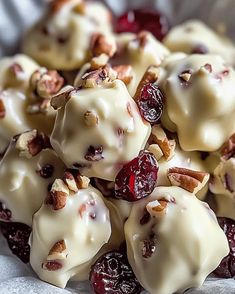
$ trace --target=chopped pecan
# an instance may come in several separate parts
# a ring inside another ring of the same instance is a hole
[[[94,33],[91,38],[91,51],[93,56],[98,56],[102,54],[106,54],[107,56],[112,57],[115,53],[117,50],[116,42],[110,42],[110,41],[107,36],[104,35],[100,33]]]
[[[89,72],[83,75],[82,80],[82,87],[87,88],[93,88],[101,86],[109,85],[111,83],[116,79],[117,75],[118,74],[109,67],[107,65],[97,70]]]
[[[84,15],[86,11],[86,2],[85,4],[82,0],[82,2],[75,5],[73,9],[74,12],[79,14]]]
[[[85,123],[88,127],[92,127],[98,125],[98,117],[95,113],[91,111],[87,111],[84,115],[84,119]]]
[[[158,144],[151,144],[150,146],[149,144],[148,151],[152,153],[153,153],[153,154],[158,161],[163,155],[163,153],[161,149]]]
[[[90,180],[89,178],[80,175],[79,171],[70,169],[69,169],[65,171],[63,178],[63,180],[71,191],[76,192],[80,189],[84,189],[88,188],[88,187]]]
[[[58,179],[56,179],[53,184],[50,191],[48,196],[45,201],[45,204],[52,205],[54,210],[59,210],[66,206],[67,197],[69,196],[69,190],[68,188],[63,181],[64,180]]]
[[[128,65],[118,65],[120,66],[115,66],[114,65],[113,70],[117,72],[117,79],[119,79],[123,81],[126,85],[130,83],[132,80],[133,79],[132,66]]]
[[[65,105],[69,100],[71,98],[71,94],[75,91],[75,88],[71,86],[66,86],[58,93],[54,96],[52,97],[51,102],[51,106],[56,110],[65,106]]]
[[[0,99],[0,119],[3,119],[4,118],[6,114],[6,110],[2,99]]]
[[[179,77],[181,79],[185,81],[186,82],[188,82],[190,79],[192,74],[189,72],[184,72],[180,74]]]
[[[160,125],[154,125],[152,128],[152,136],[154,143],[158,144],[163,154],[167,161],[171,159],[174,156],[175,152],[176,143],[175,140],[168,140],[167,136],[165,132],[161,127]]]
[[[235,155],[235,132],[223,145],[220,152],[221,154],[222,159],[227,160]]]
[[[168,201],[161,199],[162,200],[157,200],[150,202],[146,205],[146,208],[149,214],[156,217],[160,216],[164,216],[162,215],[166,214],[167,204],[168,206]]]
[[[56,242],[50,250],[48,256],[47,255],[47,260],[53,260],[64,259],[66,258],[66,254],[65,249],[66,251],[66,245],[64,240],[59,240],[61,241]]]
[[[136,94],[135,92],[134,99],[137,99],[140,95],[141,91],[145,85],[150,83],[154,83],[158,80],[159,74],[159,68],[156,66],[152,65],[148,67],[142,78],[137,87]]]
[[[109,56],[105,54],[101,54],[101,55],[92,58],[90,64],[90,70],[93,71],[105,66],[107,64],[109,57]]]
[[[209,179],[209,174],[205,172],[197,171],[189,169],[178,167],[173,167],[168,169],[168,177],[170,181],[173,186],[178,186],[190,192],[195,194],[199,191],[205,186]]]
[[[25,156],[26,158],[30,158],[36,155],[44,149],[49,148],[50,148],[49,138],[42,133],[40,133],[36,130],[31,130],[33,131],[28,131],[21,134],[17,137],[16,143],[15,147],[20,151],[20,156]]]
[[[61,89],[64,83],[64,80],[62,76],[60,76],[58,72],[54,70],[49,70],[49,71],[44,68],[39,69],[41,70],[36,70],[31,76],[30,81],[30,85],[31,89],[36,96],[40,98],[47,99],[49,99]]]

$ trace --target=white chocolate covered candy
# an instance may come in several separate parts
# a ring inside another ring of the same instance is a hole
[[[4,156],[0,163],[0,201],[3,207],[5,207],[9,210],[11,216],[7,219],[3,214],[1,220],[8,221],[21,222],[30,226],[32,223],[32,216],[40,207],[47,195],[48,187],[54,180],[56,177],[61,176],[65,167],[54,151],[48,146],[48,138],[34,130],[23,133],[13,139]]]
[[[52,100],[52,104],[56,108],[58,108],[55,125],[51,137],[51,144],[58,154],[68,167],[75,167],[80,169],[84,175],[91,177],[97,177],[113,181],[117,173],[124,163],[128,162],[137,156],[144,147],[150,134],[150,124],[144,121],[141,117],[138,108],[136,104],[129,94],[123,82],[119,80],[110,81],[105,84],[99,84],[102,82],[96,78],[87,78],[85,81],[86,86],[91,86],[91,88],[84,88],[80,90],[69,89],[70,93],[55,96]]]
[[[231,40],[230,40],[223,35],[218,34],[207,26],[202,22],[198,20],[190,20],[172,28],[164,39],[163,42],[168,49],[173,52],[184,52],[188,54],[196,53],[203,54],[211,53],[213,54],[217,54],[223,57],[226,62],[230,64],[234,64],[235,56],[235,49],[234,45]]]
[[[45,203],[38,212],[34,215],[31,242],[30,262],[32,267],[42,280],[64,288],[71,277],[74,280],[84,280],[88,279],[90,267],[102,252],[113,249],[117,243],[123,240],[122,233],[117,236],[110,235],[117,233],[118,227],[111,221],[111,217],[115,218],[114,222],[118,222],[119,216],[115,214],[115,211],[110,203],[106,207],[106,203],[101,193],[90,185],[83,176],[79,187],[75,185],[68,175],[64,177],[64,181],[57,179],[52,186],[50,194]],[[83,181],[83,186],[80,185]]]
[[[235,130],[235,122],[234,118],[235,112],[235,95],[233,90],[235,82],[235,73],[233,69],[224,65],[224,60],[218,56],[212,55],[202,55],[194,54],[184,58],[172,59],[166,60],[160,70],[160,77],[159,84],[161,89],[165,96],[165,110],[162,119],[163,125],[171,130],[177,132],[181,148],[187,151],[199,150],[200,151],[216,151],[223,143]]]
[[[23,51],[37,60],[40,64],[49,68],[64,70],[70,70],[77,69],[83,65],[90,57],[90,47],[92,35],[95,33],[102,33],[112,40],[113,38],[111,34],[111,13],[100,3],[87,2],[80,0],[72,0],[70,1],[54,1],[48,14],[27,33],[23,45]]]
[[[229,250],[228,243],[225,235],[219,226],[215,216],[206,203],[200,201],[192,194],[178,187],[156,187],[152,194],[148,197],[137,202],[133,205],[130,216],[125,225],[125,233],[127,244],[127,252],[129,262],[138,280],[147,291],[152,294],[171,294],[176,292],[180,292],[189,288],[200,286],[208,275],[216,268],[222,259],[228,254]]]

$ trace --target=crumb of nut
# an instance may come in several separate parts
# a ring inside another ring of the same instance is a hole
[[[192,74],[188,72],[186,72],[179,75],[179,77],[185,81],[188,82],[190,79]]]
[[[79,14],[84,15],[86,11],[86,4],[83,2],[79,3],[78,4],[74,6],[73,10],[74,12]]]
[[[95,113],[91,111],[87,111],[84,115],[84,119],[85,123],[88,127],[92,127],[98,125],[98,117]]]
[[[146,206],[146,208],[150,215],[157,217],[158,216],[164,216],[162,215],[166,214],[168,201],[164,200],[154,200],[156,201],[149,202]]]
[[[137,99],[140,95],[140,93],[144,86],[149,83],[154,83],[158,80],[159,74],[159,68],[156,66],[152,65],[148,67],[142,78],[137,87],[136,92],[134,96],[134,99]]]
[[[173,167],[168,169],[168,177],[170,181],[173,186],[178,186],[190,192],[195,194],[199,191],[205,186],[208,181],[210,176],[209,174],[205,172],[197,171],[179,167]]]
[[[45,201],[45,204],[52,205],[53,209],[55,210],[59,210],[66,206],[67,197],[69,196],[69,190],[66,184],[60,179],[56,179],[53,184],[48,196]]]
[[[93,56],[98,56],[102,54],[105,54],[111,57],[116,53],[117,49],[116,42],[110,42],[110,41],[107,36],[104,35],[100,33],[96,33],[92,35],[91,40],[91,52]]]
[[[90,181],[90,179],[88,177],[84,176],[80,176],[78,179],[78,185],[79,189],[84,189],[88,188]]]
[[[6,110],[3,102],[1,98],[0,100],[0,119],[3,119],[4,118],[6,114]]]
[[[49,99],[53,95],[57,93],[62,87],[64,83],[64,80],[62,76],[60,76],[58,72],[54,70],[47,70],[44,68],[39,69],[41,70],[37,70],[31,75],[30,82],[30,86],[32,90],[33,93],[37,96],[44,99]]]
[[[107,63],[109,59],[109,56],[108,55],[103,53],[103,54],[100,55],[96,57],[94,57],[91,59],[90,66],[91,71],[93,71],[105,66]]]
[[[155,143],[159,145],[160,149],[161,149],[163,154],[167,161],[171,159],[174,156],[175,152],[176,143],[175,140],[168,140],[167,136],[165,132],[160,125],[154,125],[152,128],[152,137]]]
[[[52,260],[65,259],[67,255],[65,251],[66,249],[66,245],[64,240],[59,240],[61,241],[56,242],[52,247],[49,252],[48,257],[47,255],[47,260]]]
[[[84,189],[88,188],[90,180],[89,178],[85,176],[81,176],[79,172],[80,171],[74,170],[66,170],[63,177],[63,180],[71,191],[76,192],[80,189]]]
[[[33,131],[28,131],[23,133],[18,136],[15,147],[20,151],[19,155],[28,158],[30,158],[38,154],[45,146],[44,147],[45,142],[42,134],[38,133],[38,131],[36,130],[31,130]]]
[[[118,65],[120,66],[115,66],[114,65],[113,70],[117,72],[117,79],[119,79],[123,81],[126,85],[130,83],[132,81],[133,77],[132,66],[130,65]]]
[[[117,78],[117,73],[108,66],[107,65],[104,67],[100,68],[97,70],[84,74],[82,78],[82,87],[85,88],[95,88],[101,86],[110,86],[113,81]]]
[[[67,86],[62,89],[62,90],[52,97],[51,101],[50,102],[52,107],[56,110],[65,106],[65,105],[69,100],[71,98],[71,94],[75,89],[75,88],[71,86]]]
[[[163,153],[161,149],[158,144],[150,144],[148,148],[148,151],[152,153],[153,153],[153,154],[158,161],[163,155]]]
[[[235,132],[223,145],[221,148],[220,154],[221,154],[222,159],[227,160],[235,155]]]

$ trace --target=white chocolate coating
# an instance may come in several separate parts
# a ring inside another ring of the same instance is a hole
[[[190,20],[172,28],[163,41],[164,45],[172,52],[176,52],[180,51],[189,54],[193,53],[198,47],[200,50],[200,46],[203,46],[207,52],[206,53],[218,54],[223,57],[226,62],[230,64],[234,64],[235,56],[235,49],[234,45],[231,40],[230,40],[224,36],[219,35],[208,27],[202,22],[198,20]]]
[[[33,223],[33,228],[31,238],[30,264],[41,279],[60,287],[64,288],[71,277],[77,275],[77,279],[85,278],[86,280],[90,262],[104,244],[109,241],[111,234],[111,225],[109,211],[105,204],[101,193],[89,185],[88,189],[83,189],[72,195],[68,196],[65,207],[56,211],[49,205],[44,204],[34,216]],[[42,268],[42,263],[44,263],[48,257],[49,252],[53,245],[60,240],[64,240],[66,247],[62,259],[54,257],[58,262],[62,263],[62,268],[56,271],[52,271]]]
[[[192,194],[178,187],[157,187],[150,196],[134,204],[130,216],[125,225],[125,234],[127,242],[128,259],[139,281],[146,290],[152,294],[170,294],[190,288],[200,286],[208,275],[217,267],[223,257],[227,255],[229,251],[228,243],[225,235],[219,226],[213,212],[209,209],[208,205],[200,201]],[[149,240],[149,234],[155,242],[156,249],[150,257],[143,257],[142,252],[142,245],[144,240]],[[165,213],[156,213],[150,208],[159,204],[158,201],[164,199],[169,201]],[[146,224],[142,225],[140,223],[146,205],[150,215],[150,219]]]
[[[229,218],[235,220],[235,202],[234,198],[229,197],[229,196],[224,194],[220,195],[218,194],[213,195],[213,196],[216,202],[216,215],[219,217],[224,217]]]
[[[11,211],[12,215],[11,221],[24,223],[30,226],[32,225],[32,216],[40,207],[48,193],[48,185],[52,183],[56,177],[61,176],[65,167],[63,163],[52,149],[45,149],[32,158],[27,158],[23,156],[20,156],[20,151],[15,146],[13,140],[0,163],[0,201],[4,203],[9,210]],[[47,164],[53,166],[54,170],[51,176],[47,178],[40,177],[39,171]]]
[[[164,115],[162,121],[163,125],[172,131],[177,131],[181,148],[187,151],[197,150],[204,151],[216,151],[223,143],[235,130],[235,122],[234,118],[235,112],[235,95],[233,90],[235,82],[235,73],[233,69],[224,65],[223,59],[218,56],[212,55],[201,55],[196,54],[185,57],[166,61],[160,71],[160,86],[165,96],[166,101]],[[186,79],[190,79],[186,81],[179,77],[183,72],[188,70],[192,73],[183,77]]]
[[[51,144],[58,154],[68,167],[73,167],[75,163],[84,166],[81,170],[84,175],[91,177],[97,177],[112,181],[114,180],[117,173],[123,164],[130,161],[139,154],[139,151],[143,149],[150,134],[150,124],[142,120],[138,108],[134,101],[130,96],[123,82],[119,80],[115,80],[106,88],[97,88],[83,89],[71,94],[72,96],[65,106],[59,109],[57,113],[55,125],[51,137]],[[102,159],[95,161],[87,160],[85,157],[88,151],[89,146],[93,146],[97,148],[103,146]],[[96,118],[94,125],[87,125],[83,116],[88,112],[92,112]]]
[[[84,3],[85,7],[83,12],[76,12],[76,5],[81,4],[82,0],[75,0],[66,2],[56,13],[47,15],[44,19],[34,26],[26,35],[23,45],[23,51],[37,60],[40,64],[49,68],[64,70],[70,70],[77,69],[83,65],[90,57],[90,53],[89,48],[92,34],[100,32],[112,38],[110,31],[111,30],[110,13],[101,3]]]
[[[23,54],[18,54],[12,57],[5,57],[0,60],[0,89],[11,88],[26,89],[27,86],[31,75],[35,70],[39,68],[39,65],[29,57]],[[12,69],[10,68],[16,64],[20,66],[22,70],[23,71],[19,71],[15,76],[12,68]]]
[[[137,38],[135,34],[125,33],[117,35],[117,45],[121,48],[121,52],[120,56],[117,56],[116,60],[110,62],[118,65],[123,64],[128,64],[132,66],[133,79],[127,86],[129,92],[131,96],[133,96],[140,81],[147,68],[151,65],[160,65],[165,57],[169,55],[169,50],[165,47],[149,32],[147,32],[145,44],[141,47],[140,43]]]

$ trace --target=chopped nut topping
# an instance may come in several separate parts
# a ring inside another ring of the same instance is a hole
[[[140,95],[141,91],[145,85],[146,85],[150,83],[154,83],[158,80],[159,74],[159,68],[156,66],[152,65],[151,67],[150,65],[144,74],[142,78],[137,87],[136,94],[135,92],[134,99],[136,100]]]
[[[54,210],[59,210],[63,208],[66,205],[67,197],[69,194],[69,190],[65,183],[60,179],[56,179],[53,184],[48,196],[45,201],[45,204],[52,205]]]
[[[37,70],[31,75],[30,81],[30,85],[31,89],[35,95],[41,98],[46,99],[50,99],[52,95],[56,94],[61,88],[63,86],[64,82],[64,81],[63,77],[59,75],[57,71],[53,70],[51,70],[47,71],[45,68],[41,68],[43,69]]]
[[[3,119],[4,118],[6,114],[6,110],[3,102],[1,98],[0,100],[0,119]]]
[[[179,75],[179,77],[185,81],[188,82],[190,79],[192,74],[188,72],[185,72]]]
[[[123,81],[126,85],[130,83],[131,82],[133,78],[132,67],[129,65],[118,65],[120,66],[115,66],[114,65],[113,70],[117,72],[117,79],[119,79]]]
[[[101,54],[101,55],[92,58],[90,63],[90,67],[91,71],[93,71],[105,66],[107,63],[109,59],[109,56],[105,54]]]
[[[60,108],[64,107],[71,97],[72,92],[75,91],[75,88],[71,86],[66,86],[58,93],[54,96],[52,97],[51,102],[51,106],[56,110]]]
[[[47,260],[52,260],[65,259],[66,257],[66,253],[64,252],[66,249],[66,245],[64,240],[59,240],[61,241],[56,242],[50,250],[48,256],[47,255]]]
[[[91,111],[87,111],[84,115],[85,124],[89,127],[92,127],[98,125],[98,117],[95,113]]]
[[[115,53],[117,51],[117,47],[115,41],[114,43],[110,43],[109,39],[104,35],[100,33],[96,33],[92,35],[91,40],[91,51],[93,56],[98,56],[102,54],[106,54],[107,56],[112,57]]]
[[[63,180],[71,191],[76,192],[80,189],[84,189],[88,188],[90,180],[90,179],[85,176],[81,176],[79,172],[80,171],[69,169],[65,171],[63,178]]]
[[[227,160],[235,155],[235,132],[223,145],[220,152],[222,157],[222,159]]]
[[[155,217],[164,216],[162,215],[166,214],[167,204],[168,206],[168,201],[167,201],[163,199],[161,200],[157,200],[150,202],[146,205],[146,208],[149,214]]]
[[[150,146],[149,144],[148,151],[152,153],[153,153],[153,154],[158,161],[163,155],[163,153],[161,149],[158,144],[151,144]]]
[[[49,138],[42,133],[38,133],[38,131],[36,130],[31,130],[33,131],[28,131],[23,133],[18,136],[15,147],[20,151],[19,155],[21,156],[25,156],[26,158],[30,158],[38,154],[43,149],[50,148]]]
[[[209,179],[209,174],[205,172],[201,172],[184,168],[178,167],[173,167],[168,170],[168,177],[170,181],[173,186],[178,186],[190,192],[195,194],[205,186]]]
[[[174,156],[175,152],[176,143],[175,140],[168,140],[167,136],[163,129],[162,129],[160,125],[154,125],[152,128],[152,137],[155,143],[158,144],[163,154],[167,161],[171,159]]]
[[[84,15],[86,11],[86,4],[84,2],[80,2],[82,3],[79,3],[75,6],[74,6],[73,10],[74,12],[79,14]]]
[[[117,78],[117,73],[110,68],[109,66],[104,66],[106,67],[99,68],[98,70],[92,71],[83,75],[82,80],[82,87],[87,88],[95,88],[101,86],[110,86],[113,81]]]

